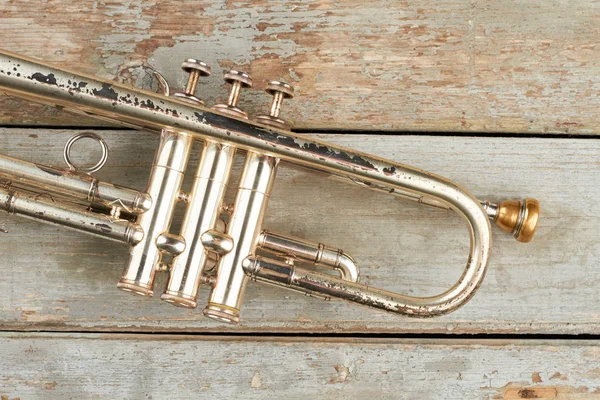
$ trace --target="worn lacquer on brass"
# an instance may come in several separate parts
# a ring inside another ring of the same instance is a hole
[[[153,296],[156,273],[169,272],[169,280],[161,296],[164,301],[183,307],[196,308],[199,285],[208,285],[212,289],[203,314],[219,321],[238,323],[246,285],[251,280],[277,285],[324,299],[341,299],[414,317],[431,317],[451,312],[466,303],[480,286],[489,262],[491,245],[490,219],[521,242],[532,240],[539,217],[539,203],[532,199],[494,203],[479,200],[455,183],[430,173],[298,135],[289,131],[290,125],[280,116],[283,100],[293,97],[293,88],[284,82],[270,81],[266,91],[274,97],[268,114],[252,118],[238,106],[242,88],[252,87],[251,77],[233,69],[224,75],[231,88],[227,102],[208,109],[196,94],[200,78],[210,75],[210,67],[197,59],[187,59],[181,67],[190,75],[186,87],[172,95],[164,78],[157,74],[163,93],[155,93],[50,66],[15,54],[0,52],[0,92],[84,114],[161,135],[146,191],[139,191],[99,181],[88,171],[76,168],[70,160],[71,143],[83,137],[94,139],[102,146],[103,158],[92,170],[100,169],[109,153],[101,137],[91,133],[78,134],[64,147],[68,169],[62,170],[0,155],[0,207],[9,213],[68,227],[130,245],[130,258],[118,284],[121,289],[145,296]],[[279,233],[264,231],[262,226],[278,166],[291,164],[325,172],[347,182],[411,199],[423,204],[451,210],[462,216],[470,233],[470,247],[468,261],[458,282],[441,294],[428,297],[407,296],[359,284],[359,268],[351,256],[336,248]],[[245,160],[234,203],[226,204],[224,200],[235,155],[244,155]],[[191,192],[182,191],[182,182],[195,141],[202,144]],[[171,223],[177,203],[185,204],[185,216],[178,232],[172,232]],[[334,275],[314,271],[313,266],[330,269]]]

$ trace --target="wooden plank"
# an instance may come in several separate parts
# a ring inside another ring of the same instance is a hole
[[[527,399],[597,399],[600,394],[600,349],[592,341],[518,341],[492,340],[482,341],[370,339],[353,340],[197,337],[162,335],[122,335],[2,334],[0,340],[3,355],[0,359],[0,392],[2,399],[29,398],[59,399],[68,398],[102,398],[125,399],[158,398],[196,398],[293,399],[308,398],[331,399],[353,398],[402,399]]]
[[[221,325],[202,317],[201,309],[183,310],[154,299],[141,298],[120,291],[115,287],[128,257],[124,246],[0,213],[0,226],[8,233],[0,233],[0,313],[1,329],[18,329],[155,331],[380,332],[531,333],[600,333],[599,217],[595,205],[600,195],[600,140],[409,136],[317,135],[323,139],[447,176],[484,199],[537,197],[542,203],[542,219],[535,241],[523,246],[495,228],[493,255],[488,274],[478,294],[461,310],[438,319],[416,320],[339,302],[324,302],[280,289],[251,283],[248,288],[240,326]],[[266,221],[266,228],[345,249],[357,259],[362,271],[362,282],[414,295],[431,295],[449,288],[460,275],[467,256],[468,236],[460,219],[454,215],[322,177],[310,172],[280,168]],[[111,150],[108,164],[98,175],[102,179],[143,190],[157,140],[156,136],[132,131],[101,131]],[[4,154],[57,166],[62,165],[62,146],[75,130],[4,129],[0,131],[0,147]],[[98,155],[94,147],[80,147],[83,159]],[[158,280],[156,292],[160,294],[165,283],[163,276]],[[200,294],[200,306],[208,293],[204,287]]]
[[[600,35],[600,5],[591,1],[446,1],[405,0],[400,2],[351,0],[342,2],[320,1],[220,2],[140,1],[95,1],[57,0],[41,2],[21,1],[0,3],[0,47],[108,78],[128,79],[150,88],[152,79],[141,65],[145,63],[159,69],[176,88],[185,82],[178,65],[187,57],[198,57],[212,64],[214,76],[202,84],[202,95],[210,105],[225,98],[226,89],[220,77],[223,70],[234,67],[249,71],[257,86],[245,94],[241,103],[253,116],[266,111],[267,97],[261,91],[268,79],[285,79],[297,87],[298,99],[286,103],[284,113],[302,129],[363,129],[367,130],[529,132],[599,134],[596,115],[600,105],[600,64],[597,54],[597,39]],[[0,124],[91,124],[91,120],[70,117],[49,108],[35,107],[13,99],[0,101]]]

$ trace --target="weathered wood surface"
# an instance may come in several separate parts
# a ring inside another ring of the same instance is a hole
[[[285,112],[300,128],[422,131],[533,132],[587,134],[600,134],[597,116],[600,105],[600,63],[597,40],[600,35],[600,3],[593,1],[440,1],[415,0],[395,2],[383,1],[272,1],[268,2],[148,1],[106,1],[54,0],[46,1],[0,1],[0,48],[113,79],[134,76],[149,85],[141,65],[146,62],[161,71],[174,86],[182,87],[184,78],[178,66],[183,59],[197,56],[213,65],[214,76],[202,84],[202,95],[211,105],[226,94],[220,71],[234,66],[252,73],[257,87],[243,96],[242,105],[253,115],[264,111],[268,100],[262,91],[266,79],[285,79],[297,87],[298,98],[286,104]],[[74,119],[49,108],[32,107],[15,99],[0,99],[0,124],[99,124],[90,120]]]
[[[600,256],[600,221],[595,204],[600,196],[600,141],[575,139],[481,138],[408,136],[318,135],[322,139],[445,175],[485,199],[535,197],[542,202],[542,217],[539,230],[533,242],[524,246],[495,228],[492,262],[483,287],[463,309],[442,318],[424,320],[412,319],[339,302],[325,302],[261,284],[249,283],[240,326],[222,325],[202,317],[201,310],[184,310],[154,299],[141,298],[117,290],[116,284],[128,257],[124,246],[0,213],[0,241],[0,330],[27,329],[119,331],[193,331],[334,332],[574,333],[600,333],[600,278],[598,263]],[[341,247],[354,256],[362,268],[362,282],[416,295],[434,294],[446,289],[460,276],[467,254],[468,236],[460,218],[450,214],[335,181],[307,172],[281,168],[269,207],[266,228]],[[158,137],[133,131],[101,131],[111,150],[108,164],[98,175],[102,179],[143,189]],[[62,165],[62,146],[76,130],[1,129],[0,138],[1,153],[56,166]],[[155,292],[160,293],[166,280],[160,278]],[[81,149],[87,158],[93,153],[92,146]],[[206,299],[207,289],[201,290],[200,299]]]
[[[507,341],[501,340],[473,341],[435,340],[423,341],[388,339],[337,340],[296,338],[231,338],[155,335],[2,334],[0,338],[0,393],[3,399],[62,399],[66,398],[157,399],[175,398],[246,399],[363,399],[367,398],[390,399],[596,399],[600,396],[600,348],[590,341]]]

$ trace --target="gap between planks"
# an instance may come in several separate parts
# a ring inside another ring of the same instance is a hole
[[[562,133],[543,133],[539,132],[527,133],[487,132],[470,132],[420,131],[401,131],[363,130],[359,129],[355,130],[345,129],[292,129],[291,133],[302,135],[358,135],[381,136],[413,136],[436,137],[462,137],[485,138],[518,138],[527,139],[536,138],[548,140],[555,139],[600,140],[600,134],[593,134],[585,135]],[[68,125],[24,125],[10,124],[8,125],[0,125],[0,129],[60,130],[65,131],[71,130],[76,131],[88,130],[103,131],[134,131],[136,130],[116,125],[99,126],[93,125],[86,126]]]

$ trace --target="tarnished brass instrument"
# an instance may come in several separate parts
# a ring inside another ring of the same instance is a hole
[[[145,296],[153,296],[157,271],[169,271],[170,277],[161,299],[179,306],[193,308],[197,306],[198,289],[202,283],[211,287],[204,315],[220,321],[237,323],[247,280],[266,282],[325,299],[337,298],[414,317],[432,317],[450,312],[465,304],[479,287],[488,266],[491,244],[490,219],[521,242],[528,242],[534,236],[539,216],[539,205],[536,200],[506,201],[496,204],[478,200],[460,186],[436,175],[291,133],[288,125],[279,115],[283,99],[293,97],[293,87],[281,82],[269,82],[267,90],[274,98],[269,114],[251,120],[237,105],[241,89],[253,83],[247,74],[231,70],[224,77],[233,86],[227,102],[208,109],[195,94],[199,78],[210,74],[210,67],[196,59],[187,59],[182,66],[190,77],[184,90],[170,95],[166,81],[157,73],[162,89],[160,94],[53,67],[18,55],[0,52],[0,92],[99,118],[115,123],[160,134],[160,142],[145,193],[96,180],[91,174],[106,161],[107,150],[103,140],[94,134],[83,134],[102,144],[103,157],[99,164],[86,171],[76,169],[70,159],[70,147],[81,135],[73,137],[65,148],[65,160],[70,168],[60,170],[0,155],[0,208],[10,213],[64,226],[128,244],[130,248],[130,259],[118,284],[121,289]],[[464,218],[470,233],[470,252],[464,271],[457,283],[441,294],[428,297],[416,297],[398,294],[359,284],[359,270],[352,258],[341,250],[272,232],[263,231],[261,226],[279,162],[321,171],[355,184],[411,199],[423,204],[453,210]],[[223,199],[236,153],[245,155],[245,160],[234,204],[226,205]],[[203,142],[191,192],[182,192],[182,180],[194,141]],[[186,211],[179,234],[169,232],[176,202],[186,202]],[[338,276],[314,271],[313,265],[332,269]]]

